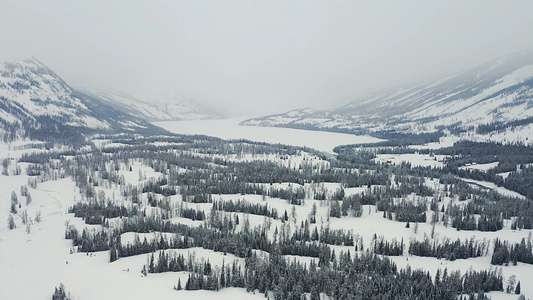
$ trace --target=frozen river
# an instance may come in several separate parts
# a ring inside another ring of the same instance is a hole
[[[326,152],[333,153],[332,149],[339,145],[378,142],[382,140],[373,137],[318,131],[303,130],[286,128],[270,127],[240,126],[238,124],[245,119],[242,118],[228,118],[230,119],[208,120],[180,121],[170,121],[154,122],[153,124],[161,127],[169,131],[180,134],[199,134],[218,137],[224,139],[247,139],[253,141],[284,144],[298,146],[305,146]]]

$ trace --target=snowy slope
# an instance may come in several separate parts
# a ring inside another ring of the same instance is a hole
[[[94,97],[99,99],[118,110],[149,121],[194,120],[212,119],[221,118],[217,113],[195,102],[182,100],[174,94],[163,95],[155,98],[151,101],[145,101],[137,99],[135,97],[121,93],[85,88],[76,88],[79,90]]]
[[[76,126],[86,126],[90,128],[110,128],[108,124],[90,116],[88,108],[84,105],[80,99],[72,97],[72,91],[68,85],[49,69],[37,60],[32,58],[11,63],[5,63],[0,65],[0,96],[4,105],[10,105],[14,108],[10,110],[2,110],[2,119],[8,122],[15,122],[21,117],[26,117],[33,120],[38,116],[62,117],[67,119],[67,123]],[[86,116],[78,115],[79,112],[87,114]],[[15,108],[20,108],[16,112]]]
[[[475,68],[444,77],[408,87],[378,92],[362,97],[342,107],[326,111],[309,112],[296,116],[291,112],[247,120],[241,125],[305,127],[317,129],[342,129],[355,132],[360,131],[374,132],[386,130],[426,132],[433,132],[444,129],[474,132],[478,128],[478,135],[513,130],[524,131],[522,135],[516,134],[515,140],[525,141],[525,137],[532,131],[527,126],[533,119],[533,50],[507,56],[487,63]]]
[[[67,132],[78,134],[82,132],[135,131],[155,128],[144,121],[119,112],[89,96],[74,90],[69,85],[50,69],[35,58],[16,61],[0,64],[0,131],[14,133],[19,136],[30,135],[38,139],[38,135],[52,134],[61,135]]]
[[[148,254],[125,257],[110,263],[108,252],[84,253],[73,251],[72,243],[64,238],[66,223],[80,228],[98,229],[101,225],[85,225],[83,220],[67,213],[67,208],[82,198],[80,192],[72,178],[64,178],[39,183],[29,190],[34,199],[30,204],[23,204],[19,211],[25,211],[33,218],[39,210],[43,219],[39,222],[35,221],[28,227],[24,226],[19,215],[15,216],[17,228],[10,230],[6,226],[0,227],[0,265],[3,271],[0,276],[0,299],[49,299],[54,287],[62,282],[75,299],[265,299],[262,293],[247,292],[238,288],[224,288],[218,292],[173,290],[179,279],[183,285],[187,279],[189,272],[166,272],[142,276],[140,271],[148,261]],[[390,240],[394,239],[408,241],[412,239],[422,240],[431,234],[432,228],[430,223],[420,223],[417,230],[405,227],[404,223],[387,219],[372,205],[364,205],[362,217],[328,218],[328,207],[323,201],[306,199],[304,204],[293,207],[296,213],[286,225],[278,219],[272,219],[271,234],[280,227],[289,232],[308,217],[314,204],[318,207],[317,216],[318,223],[311,227],[329,226],[333,229],[352,230],[365,241],[365,245],[371,247],[372,236],[376,233]],[[478,258],[460,259],[453,261],[431,257],[421,257],[408,254],[389,258],[401,268],[421,268],[435,276],[437,270],[447,268],[449,273],[457,270],[463,273],[469,270],[483,270],[490,267],[490,252]],[[472,237],[480,241],[491,241],[498,237],[515,243],[531,235],[531,230],[511,230],[507,221],[506,227],[499,232],[460,231],[437,223],[436,228],[436,240],[451,239],[468,239]],[[0,222],[7,223],[11,191],[15,191],[21,200],[20,186],[28,183],[29,175],[0,175],[0,212]],[[327,163],[316,156],[302,152],[284,159],[276,155],[253,155],[249,153],[243,157],[239,154],[229,155],[225,159],[244,161],[268,159],[298,168],[298,163],[313,161],[327,168]],[[216,268],[235,260],[242,266],[244,259],[233,255],[195,247],[197,248],[164,250],[208,260]],[[533,294],[533,265],[519,263],[514,265],[497,267],[506,279],[515,274],[522,285],[522,292],[529,297]],[[280,211],[290,211],[293,206],[284,199],[237,194],[233,195],[213,195],[215,201],[243,199],[255,204],[266,203]],[[162,175],[140,161],[135,161],[131,172],[124,163],[118,172],[126,178],[126,184],[133,184],[148,180],[137,175],[144,172],[149,179]],[[240,220],[248,220],[253,228],[265,223],[265,217],[238,212]],[[96,190],[109,196],[120,195],[120,186],[98,185]],[[493,299],[515,299],[519,296],[490,291],[489,296]],[[341,187],[341,183],[318,183],[331,193]],[[287,255],[285,259],[309,262],[315,257]],[[350,246],[331,246],[337,254],[348,250],[361,255]],[[348,194],[365,193],[370,187],[357,187],[346,189]],[[212,203],[193,204],[205,211],[210,211]],[[122,243],[128,243],[128,237],[136,235],[130,232],[123,234]],[[180,195],[169,197],[175,204],[183,201]],[[312,192],[316,183],[305,183],[304,188]],[[276,188],[289,187],[292,183],[275,183]],[[428,185],[439,188],[438,181],[428,181]],[[152,232],[144,235],[155,237],[161,234]],[[27,168],[27,163],[18,163],[23,169]],[[445,197],[443,205],[453,199]],[[236,230],[243,230],[242,222]],[[6,153],[0,153],[0,158],[4,158]],[[15,161],[10,167],[13,171]]]
[[[299,122],[297,121],[302,120],[314,115],[314,114],[318,112],[314,109],[307,107],[309,108],[298,109],[289,111],[289,112],[262,117],[255,118],[243,121],[241,124],[251,126],[277,126],[281,125],[282,126],[288,123]]]
[[[184,99],[174,92],[162,94],[151,99],[152,106],[156,107],[160,110],[165,112],[171,117],[168,119],[164,119],[160,118],[159,120],[191,120],[212,119],[216,119],[221,117],[219,113],[214,109],[204,106],[197,102]]]

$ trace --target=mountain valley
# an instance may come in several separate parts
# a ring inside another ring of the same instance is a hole
[[[214,117],[202,110],[180,106],[150,105],[127,95],[84,89],[74,89],[35,58],[0,65],[0,161],[0,223],[5,224],[0,230],[0,297],[8,299],[170,299],[176,298],[223,299],[514,299],[533,295],[533,148],[529,145],[533,67],[525,57],[502,59],[463,73],[401,90],[376,93],[335,110],[319,111],[308,108],[242,122],[243,126],[274,126],[275,130],[240,132],[210,120],[186,121],[202,131],[189,130],[182,122],[167,120]]]

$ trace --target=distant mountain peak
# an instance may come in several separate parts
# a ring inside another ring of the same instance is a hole
[[[220,117],[220,115],[191,100],[184,100],[178,96],[178,94],[174,92],[155,97],[148,101],[144,101],[124,93],[112,91],[106,91],[83,87],[76,88],[97,98],[119,110],[150,122],[155,121],[186,120],[215,119]]]
[[[3,72],[10,72],[12,76],[17,76],[23,74],[36,74],[40,75],[47,74],[59,78],[53,70],[37,59],[33,57],[27,58],[22,59],[14,60],[10,62],[5,62],[0,65],[1,69],[2,67]],[[4,73],[3,76],[8,74]]]

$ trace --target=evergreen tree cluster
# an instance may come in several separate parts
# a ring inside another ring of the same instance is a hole
[[[108,234],[107,230],[88,230],[85,228],[80,235],[75,227],[69,224],[65,232],[65,239],[72,239],[73,246],[77,246],[79,252],[89,252],[106,251],[110,249],[111,241],[112,238],[110,234]]]
[[[343,198],[341,206],[341,212],[342,216],[347,216],[349,215],[355,217],[361,217],[363,212],[362,207],[361,199],[355,195],[351,195]]]
[[[117,206],[110,202],[106,203],[102,201],[92,201],[88,203],[83,203],[79,202],[68,208],[68,213],[74,213],[75,217],[79,217],[83,219],[86,224],[96,225],[101,225],[105,224],[106,220],[110,218],[125,217],[136,215],[136,211],[130,211],[124,206]]]
[[[99,230],[83,230],[81,234],[72,226],[67,227],[65,234],[81,252],[109,250],[110,261],[133,255],[151,253],[146,273],[181,270],[191,273],[183,289],[216,289],[232,286],[263,292],[272,291],[277,299],[298,299],[307,292],[314,300],[322,293],[334,298],[389,299],[456,299],[458,295],[478,293],[478,297],[491,290],[502,290],[502,277],[493,271],[468,272],[462,276],[457,272],[440,274],[433,279],[427,272],[409,269],[399,270],[392,262],[377,255],[403,255],[404,241],[387,241],[382,237],[376,237],[365,252],[362,239],[351,231],[331,229],[325,222],[322,226],[310,225],[317,222],[316,206],[307,219],[298,225],[286,211],[281,215],[267,203],[253,204],[244,200],[212,201],[215,195],[253,194],[285,199],[295,205],[301,205],[303,200],[312,198],[329,201],[330,217],[362,216],[362,205],[375,205],[388,218],[401,222],[426,222],[429,203],[433,214],[432,223],[451,219],[453,227],[463,230],[495,231],[502,228],[504,219],[512,219],[514,228],[527,228],[533,219],[527,200],[505,197],[467,184],[457,177],[464,174],[448,166],[442,169],[414,167],[408,165],[375,164],[369,155],[343,159],[323,159],[318,163],[307,161],[298,165],[292,164],[290,155],[300,155],[303,150],[291,147],[276,147],[239,141],[228,142],[207,138],[176,137],[182,144],[163,146],[148,145],[146,140],[121,137],[115,140],[129,146],[125,148],[86,149],[82,156],[75,153],[68,158],[58,155],[53,159],[27,155],[39,174],[35,181],[72,176],[81,190],[82,200],[69,210],[88,224],[105,225]],[[428,239],[421,242],[411,240],[409,250],[412,255],[431,256],[448,259],[474,257],[486,254],[486,246],[476,241],[452,241],[432,242]],[[199,261],[190,262],[183,257],[171,255],[169,249],[182,249],[200,247],[224,253],[230,253],[245,259],[245,269],[231,266],[216,268]],[[131,166],[140,163],[163,175],[155,179],[142,177],[138,184],[128,184],[121,172],[131,172]],[[128,245],[122,245],[120,235],[127,232],[144,233],[155,232],[165,233],[152,240],[138,238]],[[199,227],[173,223],[171,218],[176,216],[205,221]],[[212,203],[211,213],[189,208],[184,203]],[[264,225],[251,227],[246,214],[266,216]],[[309,264],[288,261],[283,255],[313,257]],[[101,191],[107,188],[119,189],[121,200],[110,199]],[[353,247],[355,255],[345,252],[337,253],[328,245],[341,245]],[[262,157],[256,161],[247,158],[275,154],[283,162],[272,162]],[[366,187],[363,193],[346,196],[345,188]],[[284,222],[272,236],[271,219],[281,218]],[[495,254],[507,247],[512,262],[511,252],[523,246],[501,244]],[[437,190],[428,187],[428,178],[439,179],[443,189],[436,184]],[[341,184],[339,189],[331,193],[324,187],[327,182]],[[441,203],[442,196],[452,200],[446,209]],[[181,207],[175,205],[179,198],[169,196],[181,194]],[[274,183],[289,183],[289,187],[281,188]],[[270,255],[258,257],[256,253],[261,251]],[[528,256],[515,254],[517,262],[519,256],[526,260]],[[479,176],[474,171],[464,177]],[[122,219],[107,222],[111,217]]]
[[[458,230],[468,230],[491,231],[497,231],[503,229],[503,220],[501,214],[494,209],[487,209],[482,205],[477,205],[471,202],[466,205],[461,207],[457,206],[453,206],[449,211],[452,221],[451,225]],[[474,217],[476,212],[480,214],[479,218]]]
[[[159,251],[158,260],[153,252],[146,267],[149,273],[172,271],[188,271],[190,274],[185,285],[185,290],[216,290],[227,287],[242,287],[249,291],[257,290],[261,293],[273,292],[275,299],[301,299],[304,294],[310,294],[311,299],[319,299],[319,295],[323,294],[336,299],[456,299],[459,294],[477,294],[479,299],[483,299],[485,292],[503,290],[503,279],[495,270],[487,271],[469,271],[462,276],[457,270],[448,275],[447,269],[437,271],[435,278],[422,271],[409,268],[398,270],[395,264],[386,259],[367,252],[351,257],[350,252],[341,252],[338,258],[328,258],[327,263],[316,264],[313,260],[308,266],[295,260],[291,262],[283,258],[279,248],[274,248],[267,258],[262,258],[251,252],[246,256],[244,270],[234,261],[231,266],[223,264],[221,268],[214,269],[207,261],[196,261],[192,259],[186,259],[181,255],[170,255]],[[177,289],[181,288],[180,282]]]
[[[201,221],[206,219],[205,214],[203,210],[199,210],[192,208],[183,208],[179,210],[179,216],[181,217],[190,219],[194,221],[198,220]]]
[[[52,300],[71,300],[70,293],[67,293],[63,284],[61,282],[59,286],[60,287],[55,287],[54,293],[52,295]]]
[[[238,212],[251,214],[256,215],[260,215],[275,219],[278,219],[278,213],[277,209],[268,207],[268,203],[262,204],[253,204],[248,201],[239,199],[235,201],[231,200],[227,201],[213,201],[213,209],[220,211],[233,212]]]
[[[324,264],[320,268],[312,261],[308,267],[296,261],[288,262],[281,257],[279,251],[273,250],[268,261],[263,260],[254,256],[247,258],[245,272],[245,286],[248,291],[258,290],[263,293],[269,290],[273,291],[275,299],[300,299],[304,293],[309,293],[312,299],[319,299],[319,294],[325,294],[335,299],[457,299],[457,295],[466,292],[486,292],[494,290],[502,290],[502,278],[494,271],[469,272],[462,277],[458,271],[448,275],[446,269],[442,278],[433,280],[428,273],[419,270],[403,269],[398,271],[396,265],[389,260],[366,252],[359,256],[355,254],[353,258],[348,253],[340,253],[338,259],[328,265]]]
[[[163,178],[155,179],[151,179],[144,183],[144,184],[142,188],[142,193],[154,193],[166,196],[176,195],[177,193],[175,188],[167,186],[168,182],[166,178],[162,177]]]
[[[290,204],[296,205],[300,205],[302,204],[302,200],[305,198],[306,194],[303,188],[299,187],[295,189],[290,188],[288,189],[282,189],[270,188],[267,195],[273,198],[278,198],[288,200]]]
[[[394,239],[390,242],[385,240],[383,236],[377,237],[376,233],[373,238],[373,252],[377,254],[389,256],[402,256],[404,251],[404,245],[403,238],[400,242]]]
[[[396,204],[393,200],[386,201],[382,200],[376,204],[377,209],[384,212],[384,216],[392,220],[393,219],[399,222],[417,222],[426,223],[426,217],[427,205],[426,201],[422,201],[414,203],[411,201],[402,201]]]
[[[361,237],[358,241],[354,236],[353,230],[332,229],[328,226],[315,227],[312,231],[309,228],[309,224],[307,220],[300,225],[301,226],[295,228],[291,239],[286,241],[286,243],[293,243],[297,241],[302,241],[306,242],[313,241],[317,241],[321,243],[331,245],[335,245],[354,246],[355,242],[359,242],[361,245],[362,243]]]
[[[452,261],[458,259],[465,259],[473,257],[479,257],[485,255],[488,250],[488,246],[484,242],[479,242],[473,238],[466,240],[463,242],[459,239],[452,241],[447,238],[440,242],[435,240],[432,242],[427,236],[423,241],[413,240],[410,241],[409,250],[409,254],[418,256],[429,257],[435,257],[439,259],[443,258]]]
[[[496,265],[507,265],[511,262],[514,266],[519,262],[529,264],[533,264],[533,249],[531,239],[526,240],[523,238],[520,243],[510,244],[506,241],[502,242],[500,239],[496,238],[494,242],[494,250],[493,255],[491,260],[491,264]]]

